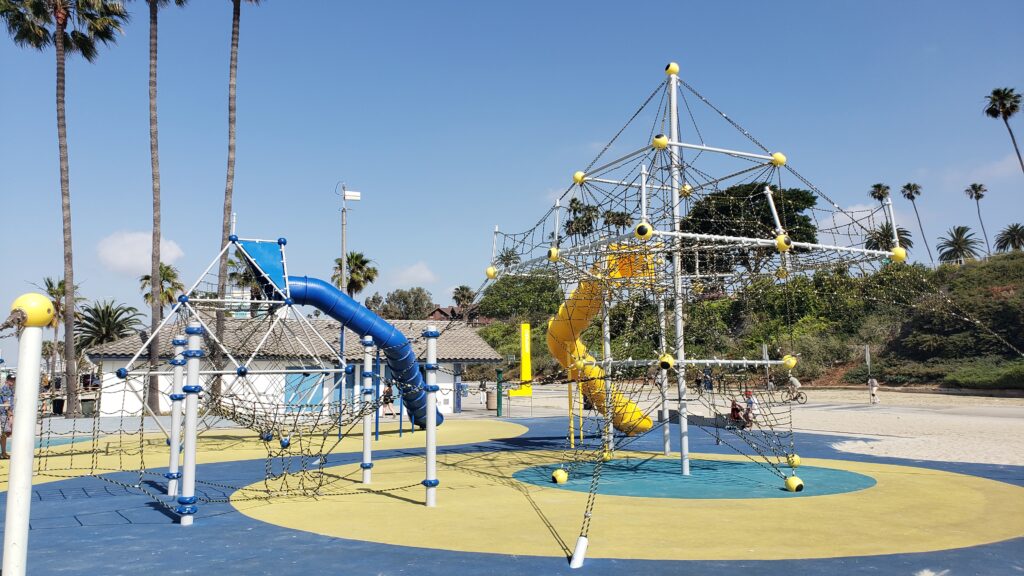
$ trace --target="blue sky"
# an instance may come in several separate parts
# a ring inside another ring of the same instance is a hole
[[[536,221],[575,171],[588,162],[663,77],[666,61],[680,61],[684,78],[844,206],[866,205],[870,184],[919,182],[925,190],[919,206],[931,242],[954,223],[978,227],[974,206],[962,192],[970,182],[983,182],[990,192],[981,205],[990,237],[1008,223],[1024,221],[1024,181],[1003,123],[982,116],[983,98],[993,87],[1012,86],[1024,92],[1022,2],[673,2],[640,4],[621,2],[352,2],[268,0],[258,7],[243,5],[238,78],[238,137],[235,201],[242,236],[289,239],[290,271],[326,278],[339,251],[339,202],[332,191],[341,179],[365,195],[349,215],[349,247],[373,258],[382,276],[365,294],[422,284],[443,304],[457,284],[479,285],[490,254],[491,229],[521,230]],[[126,33],[93,64],[72,57],[66,74],[76,279],[87,299],[113,298],[143,308],[134,267],[145,253],[151,216],[147,85],[148,16],[142,2],[134,2]],[[160,136],[165,242],[184,278],[193,279],[218,249],[226,163],[226,107],[231,10],[228,0],[193,0],[188,8],[162,10],[160,33]],[[0,303],[9,302],[44,277],[61,275],[62,255],[52,53],[17,48],[6,34],[0,41],[0,111],[0,192],[3,275]],[[917,236],[909,204],[897,197],[897,218]],[[1024,113],[1011,123],[1024,141]],[[9,358],[16,344],[9,337],[0,341]]]

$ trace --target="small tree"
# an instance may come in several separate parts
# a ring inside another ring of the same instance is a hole
[[[384,318],[393,319],[424,319],[433,311],[434,305],[430,292],[421,287],[414,287],[410,289],[398,289],[388,293],[381,307],[381,314]]]

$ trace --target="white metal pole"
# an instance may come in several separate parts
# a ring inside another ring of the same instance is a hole
[[[364,350],[362,376],[362,391],[364,395],[362,407],[363,415],[362,462],[360,466],[362,470],[362,484],[371,484],[372,458],[371,435],[371,413],[367,408],[373,404],[372,398],[373,388],[372,380],[373,376],[373,338],[367,335],[363,341]]]
[[[426,488],[426,507],[436,507],[436,488],[438,484],[436,473],[436,394],[439,389],[436,383],[437,359],[437,338],[439,334],[435,325],[429,324],[423,335],[426,339],[426,387],[427,396],[426,419],[426,477],[423,483]]]
[[[26,573],[27,560],[30,510],[32,497],[32,476],[39,386],[43,327],[29,326],[22,329],[19,342],[19,367],[15,387],[13,432],[11,440],[12,451],[10,463],[4,532],[3,566],[2,574],[22,576]]]
[[[173,366],[171,402],[171,432],[169,436],[169,468],[165,476],[168,480],[167,491],[168,496],[177,496],[178,485],[181,474],[179,470],[179,463],[181,456],[180,442],[182,421],[182,401],[186,398],[183,392],[184,370],[186,362],[183,353],[188,342],[183,335],[176,335],[172,341],[174,356],[170,362]]]
[[[885,199],[885,204],[889,221],[892,231],[894,247],[899,247],[900,245],[895,219],[893,205],[891,198],[887,196]]]
[[[784,234],[785,232],[782,226],[781,221],[774,202],[772,190],[771,190],[770,186],[766,185],[763,191],[765,195],[771,211],[775,225],[775,233],[778,235]]]
[[[579,536],[574,549],[570,562],[570,568],[575,569],[581,568],[584,563],[588,546],[588,537],[584,536]]]
[[[611,456],[614,452],[614,443],[613,420],[615,408],[612,396],[612,363],[610,325],[610,312],[609,297],[606,297],[603,305],[602,314],[602,362],[605,374],[604,383],[605,392],[604,407],[605,424],[604,428],[604,450],[602,457]]]
[[[492,265],[495,262],[497,254],[496,252],[497,246],[497,239],[499,231],[499,226],[495,224],[495,228],[492,237],[492,252],[491,261]]]
[[[183,353],[186,359],[186,382],[182,389],[185,397],[184,440],[184,460],[182,472],[180,496],[176,499],[179,505],[175,510],[180,516],[180,523],[184,526],[192,526],[197,508],[197,499],[195,494],[196,454],[198,404],[198,396],[202,389],[199,376],[200,360],[202,356],[201,341],[203,329],[199,322],[192,320],[186,328],[188,347]]]
[[[662,407],[663,439],[663,452],[665,456],[669,456],[671,448],[670,411],[668,403],[667,391],[668,383],[668,370],[662,369],[659,374],[659,388],[661,397]],[[659,339],[660,350],[665,351],[667,346],[666,337],[667,328],[666,323],[666,310],[664,299],[658,295]]]
[[[647,168],[646,163],[642,163],[640,169],[640,180],[641,178],[640,196],[641,222],[648,222],[647,205]]]
[[[679,408],[680,455],[682,474],[687,476],[690,472],[687,409],[685,394],[686,390],[685,375],[685,358],[684,335],[682,273],[681,264],[682,248],[680,239],[676,238],[673,255],[674,318],[677,362],[679,366],[677,373],[677,385]],[[670,172],[672,189],[673,231],[680,232],[680,214],[678,190],[680,177],[677,147],[670,147]],[[678,81],[678,74],[671,74],[669,84],[670,137],[673,142],[679,142],[677,101]]]

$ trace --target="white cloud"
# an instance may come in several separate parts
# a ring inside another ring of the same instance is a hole
[[[393,272],[391,284],[406,288],[414,286],[423,286],[427,284],[432,284],[438,280],[436,275],[425,262],[420,261],[412,265]]]
[[[989,185],[1016,177],[1020,172],[1019,163],[1016,155],[1011,153],[998,160],[967,168],[960,167],[948,169],[942,174],[943,184],[947,187],[953,187],[961,190],[967,187],[970,183],[977,182]]]
[[[110,271],[133,276],[144,275],[150,271],[151,263],[151,233],[147,232],[118,231],[100,240],[97,246],[97,253],[102,264]],[[161,238],[161,261],[169,265],[173,264],[183,256],[184,252],[177,243],[166,238]]]

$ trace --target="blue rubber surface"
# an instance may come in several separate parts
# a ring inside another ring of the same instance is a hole
[[[380,544],[324,536],[261,523],[243,515],[223,501],[231,492],[220,485],[243,486],[264,478],[266,461],[259,460],[199,465],[197,492],[201,499],[195,525],[186,528],[177,524],[177,517],[139,489],[121,487],[94,477],[75,478],[38,486],[33,495],[29,549],[29,575],[134,576],[156,574],[292,575],[383,575],[450,576],[454,574],[604,576],[682,574],[708,576],[755,574],[759,576],[834,576],[860,574],[903,576],[946,572],[946,576],[1021,576],[1024,572],[1024,537],[986,545],[933,552],[772,561],[743,559],[741,550],[733,561],[658,561],[619,559],[588,559],[582,570],[571,570],[564,558],[456,552]],[[797,433],[796,444],[804,458],[825,458],[917,466],[984,477],[1024,487],[1024,466],[933,462],[843,453],[831,448],[841,437]],[[473,445],[440,447],[438,454],[504,450],[562,449],[564,442],[564,418],[514,419],[530,429],[526,435]],[[732,454],[726,446],[716,446],[713,437],[692,431],[690,438],[692,452]],[[165,468],[154,469],[141,481],[144,489],[153,492],[163,491]],[[651,433],[629,446],[635,450],[660,450],[661,437]],[[329,455],[328,466],[359,463],[360,453]],[[375,460],[423,454],[422,450],[375,451]],[[135,484],[140,476],[126,473],[114,475],[119,480]],[[517,526],[503,526],[496,520],[495,536]],[[678,450],[678,429],[673,425],[673,450]],[[0,493],[0,509],[6,508],[6,493]],[[410,526],[410,530],[431,528]]]
[[[800,492],[789,492],[784,488],[782,479],[758,463],[749,461],[691,460],[691,476],[681,476],[679,460],[640,458],[613,459],[603,464],[598,493],[607,495],[691,499],[795,498],[845,493],[873,487],[876,482],[873,478],[850,471],[810,466],[799,467],[798,473],[806,488]],[[519,481],[585,493],[589,491],[595,464],[587,463],[576,468],[566,483],[560,485],[551,482],[551,475],[558,465],[529,467],[517,472],[512,476]]]

